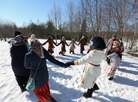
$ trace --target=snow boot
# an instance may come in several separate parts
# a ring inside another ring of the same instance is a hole
[[[97,84],[95,83],[93,88],[95,89],[93,90],[99,90],[99,88]]]
[[[113,80],[113,77],[111,77],[107,80]]]
[[[82,95],[86,98],[91,98],[92,94],[94,90],[93,88],[89,89],[88,88],[87,93],[85,93]]]
[[[74,54],[75,54],[73,50],[72,52]]]
[[[58,102],[52,97],[51,96],[50,100],[46,101],[49,102]]]

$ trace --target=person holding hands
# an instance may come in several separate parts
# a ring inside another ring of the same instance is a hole
[[[101,61],[105,58],[104,50],[106,47],[104,40],[101,37],[95,36],[91,39],[90,43],[91,43],[90,47],[91,51],[85,56],[77,60],[70,62],[65,63],[69,66],[72,65],[79,65],[86,64],[85,66],[84,73],[81,79],[81,87],[85,88],[86,90],[87,88],[87,92],[82,95],[86,98],[90,98],[92,94],[94,91],[99,89],[99,88],[96,83],[97,78],[99,77],[101,73],[101,69],[100,65]]]

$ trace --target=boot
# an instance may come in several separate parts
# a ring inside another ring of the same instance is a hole
[[[59,56],[61,53],[62,52],[59,52]]]
[[[85,93],[82,95],[86,98],[91,98],[92,94],[94,90],[93,88],[89,89],[88,88],[87,93]]]
[[[51,96],[50,100],[46,101],[49,102],[58,102],[52,97]]]
[[[111,77],[107,80],[113,80],[113,77]]]
[[[95,89],[93,90],[99,90],[99,88],[97,84],[95,83],[93,88]]]
[[[74,51],[71,53],[75,54]]]

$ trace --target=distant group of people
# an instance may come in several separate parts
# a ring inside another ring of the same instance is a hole
[[[85,44],[86,44],[85,38],[83,35],[78,44],[76,42],[74,38],[71,40],[70,44],[67,44],[65,37],[63,35],[61,41],[57,44],[53,41],[53,37],[50,35],[47,40],[48,41],[46,41],[41,45],[46,45],[44,44],[48,43],[48,52],[52,55],[53,52],[54,54],[54,50],[53,49],[55,48],[54,45],[57,46],[59,46],[61,43],[61,52],[60,50],[59,54],[64,55],[65,55],[66,50],[66,46],[70,46],[69,52],[73,54],[75,54],[74,49],[75,51],[75,44],[78,45],[80,45],[80,53],[84,54],[83,53]]]
[[[52,36],[49,36],[47,41],[45,41],[42,45],[40,42],[33,33],[30,38],[30,42],[27,41],[28,37],[23,37],[19,31],[15,31],[15,33],[14,38],[9,41],[11,48],[10,46],[11,63],[14,74],[17,82],[20,87],[22,92],[26,91],[26,89],[25,89],[29,76],[33,77],[36,71],[37,67],[38,67],[37,73],[35,79],[35,83],[36,87],[34,90],[34,92],[38,99],[37,102],[58,102],[50,95],[49,79],[48,68],[47,70],[46,60],[48,60],[54,64],[58,65],[65,68],[70,66],[73,65],[80,65],[85,64],[84,72],[81,79],[81,87],[87,89],[87,92],[82,95],[86,98],[90,98],[95,90],[99,90],[99,88],[97,84],[96,83],[97,78],[99,77],[101,73],[101,69],[100,64],[102,60],[106,58],[107,63],[113,67],[108,75],[110,80],[112,80],[114,76],[116,70],[119,66],[121,61],[122,56],[123,48],[120,41],[116,39],[116,35],[113,35],[113,38],[108,42],[110,43],[106,45],[104,39],[98,36],[95,36],[91,38],[90,43],[90,50],[87,55],[86,55],[79,59],[74,61],[64,63],[57,60],[52,56],[54,45],[58,46],[58,45],[62,44],[61,49],[62,50],[58,53],[64,55],[66,51],[65,45],[69,46],[70,44],[70,53],[74,54],[75,44],[80,46],[80,53],[83,53],[84,49],[85,42],[84,41],[85,37],[83,35],[78,44],[76,43],[74,39],[72,39],[69,45],[67,43],[64,36],[62,37],[61,41],[57,44],[54,42]],[[42,46],[48,43],[48,51]]]

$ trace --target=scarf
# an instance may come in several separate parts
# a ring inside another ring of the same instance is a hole
[[[11,39],[11,42],[14,46],[16,43],[20,43],[24,42],[24,40],[22,36],[21,35],[17,35],[12,41]]]
[[[38,40],[34,39],[36,40],[32,39],[31,42],[31,48],[40,58],[44,58],[44,54],[41,44]]]

